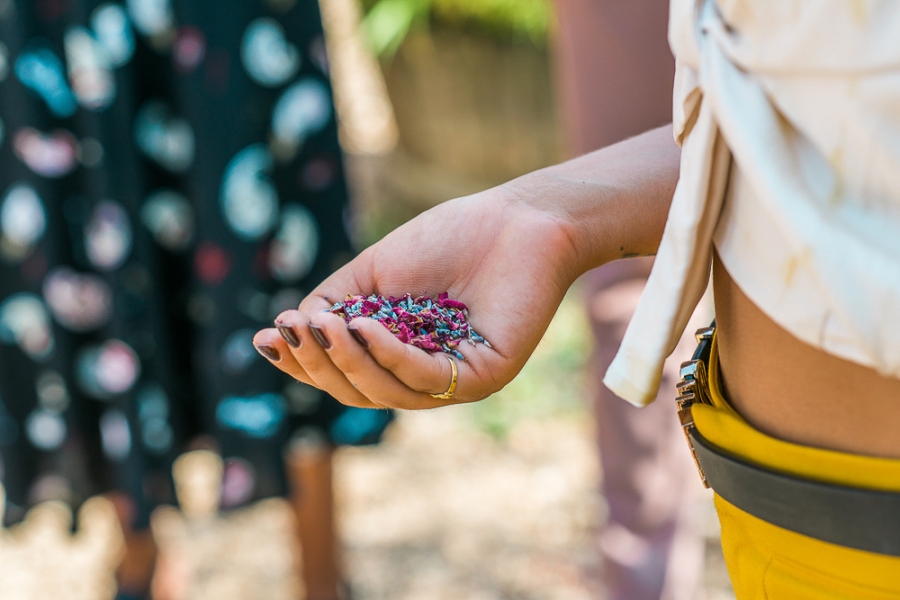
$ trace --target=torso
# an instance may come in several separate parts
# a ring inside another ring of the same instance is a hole
[[[727,272],[716,253],[713,268],[718,343],[724,387],[729,400],[745,419],[758,429],[775,437],[807,445],[867,455],[900,458],[900,380],[882,376],[872,369],[835,357],[802,342],[775,323],[747,298]]]

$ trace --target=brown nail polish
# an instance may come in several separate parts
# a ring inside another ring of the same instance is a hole
[[[316,340],[325,350],[329,350],[331,347],[331,343],[328,339],[321,327],[313,325],[312,323],[307,323],[313,336]]]
[[[369,348],[369,343],[363,336],[359,330],[355,328],[348,327],[348,330],[352,336],[361,346],[365,348]]]
[[[265,345],[255,345],[255,347],[260,354],[266,358],[274,362],[277,362],[281,360],[281,357],[277,349],[271,346]]]
[[[288,345],[293,348],[299,348],[301,345],[301,340],[291,325],[287,325],[279,321],[275,321],[275,326]]]

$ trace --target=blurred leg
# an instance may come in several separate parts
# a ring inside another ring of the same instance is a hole
[[[674,77],[674,61],[667,42],[668,0],[555,0],[560,30],[554,41],[557,86],[569,152],[577,156],[672,122],[672,89]]]
[[[119,596],[123,598],[143,598],[149,589],[154,569],[157,551],[150,529],[125,531],[125,555],[117,571],[117,577],[119,589]]]
[[[615,600],[697,599],[703,569],[703,541],[698,525],[703,492],[685,445],[674,407],[674,387],[680,362],[692,351],[692,335],[686,336],[666,365],[659,398],[649,408],[637,409],[613,394],[600,381],[614,355],[642,292],[651,263],[648,258],[610,265],[591,274],[588,302],[595,341],[592,375],[595,381],[594,403],[597,419],[599,449],[602,461],[603,489],[609,508],[609,517],[600,534],[600,548],[604,561],[604,578],[611,598]],[[688,328],[691,332],[703,323],[702,316]]]
[[[341,579],[338,557],[338,543],[334,519],[334,502],[332,480],[332,447],[322,444],[312,448],[293,449],[287,453],[286,467],[291,489],[290,501],[296,516],[298,540],[302,549],[302,574],[307,592],[306,600],[342,600]]]
[[[603,476],[603,491],[609,504],[609,518],[599,537],[609,598],[616,600],[697,599],[703,564],[703,539],[694,529],[694,501],[702,491],[683,440],[673,404],[675,379],[679,362],[691,352],[690,337],[667,364],[658,402],[646,409],[636,409],[607,390],[600,382],[620,343],[651,268],[652,259],[636,259],[610,264],[588,275],[590,290],[588,298],[596,348],[591,374],[595,389],[594,399]],[[671,121],[672,86],[675,66],[667,42],[668,1],[664,0],[555,0],[560,27],[555,44],[558,89],[570,152],[575,156],[619,141]]]
[[[157,550],[150,528],[137,530],[133,528],[134,516],[134,502],[125,495],[120,493],[112,493],[108,497],[114,506],[125,538],[125,553],[117,571],[117,578],[119,590],[119,596],[123,598],[143,598],[149,591],[157,554]]]

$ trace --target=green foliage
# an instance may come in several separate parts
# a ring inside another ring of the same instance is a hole
[[[376,55],[383,56],[392,56],[415,23],[421,25],[428,22],[431,0],[379,0],[371,6],[363,22],[364,31],[369,42]]]
[[[486,33],[500,39],[526,39],[540,46],[545,44],[551,16],[550,0],[361,0],[367,13],[364,22],[364,29],[373,48],[378,55],[392,55],[412,28],[418,26],[426,26],[432,22]]]
[[[433,0],[432,4],[433,17],[438,21],[460,26],[471,26],[482,29],[497,36],[525,37],[540,45],[545,43],[551,14],[550,3],[546,0]]]

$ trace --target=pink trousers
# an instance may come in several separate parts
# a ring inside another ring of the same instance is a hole
[[[599,545],[604,561],[604,577],[609,597],[614,600],[697,599],[700,595],[704,547],[699,525],[698,502],[703,502],[703,492],[684,442],[674,407],[674,387],[680,362],[691,357],[693,329],[705,324],[702,316],[688,327],[688,335],[667,363],[659,399],[648,408],[636,409],[603,387],[601,380],[620,343],[652,266],[652,258],[620,260],[586,275],[588,307],[595,340],[595,350],[591,368],[603,479],[602,488],[610,511],[600,534]],[[579,155],[671,122],[674,63],[667,42],[668,1],[664,0],[556,0],[560,28],[554,46],[559,97],[570,153]]]
[[[603,571],[609,598],[616,600],[695,600],[701,596],[704,544],[702,534],[705,494],[687,449],[674,406],[675,388],[680,362],[689,359],[695,344],[691,333],[710,321],[699,310],[678,347],[666,364],[659,398],[649,407],[638,409],[613,394],[600,381],[613,358],[645,284],[653,259],[630,259],[608,265],[587,275],[587,302],[595,343],[591,372],[602,474],[602,490],[608,506],[608,518],[599,535],[599,549],[604,560]]]

